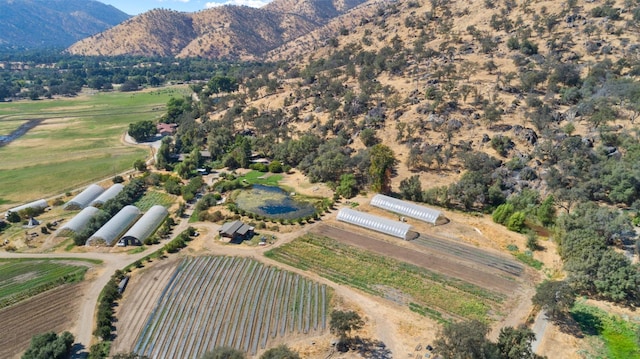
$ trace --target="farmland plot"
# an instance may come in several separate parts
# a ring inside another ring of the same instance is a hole
[[[219,346],[230,346],[254,355],[261,349],[267,348],[271,341],[292,335],[309,334],[322,334],[327,328],[328,292],[326,287],[297,275],[273,267],[269,267],[248,258],[226,257],[198,257],[185,259],[177,269],[162,292],[141,331],[132,350],[152,358],[197,358],[207,351]]]

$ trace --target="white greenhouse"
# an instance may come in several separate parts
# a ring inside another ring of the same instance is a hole
[[[73,234],[78,233],[84,229],[92,218],[101,210],[90,206],[85,208],[77,214],[67,223],[58,230],[57,236],[69,236]]]
[[[144,214],[123,236],[118,243],[119,246],[136,245],[142,245],[143,241],[155,232],[169,214],[166,208],[160,205],[155,205]]]
[[[435,225],[442,212],[402,200],[380,194],[376,194],[372,199],[370,203],[373,206],[400,214],[400,215],[409,217],[424,221]]]
[[[64,210],[77,210],[82,209],[86,207],[93,201],[101,195],[105,190],[104,188],[96,184],[92,184],[64,205]]]
[[[117,239],[139,218],[140,212],[137,207],[130,205],[123,208],[87,240],[86,246],[92,246],[101,245],[112,246]]]
[[[99,207],[109,200],[116,197],[123,189],[125,187],[121,184],[117,183],[118,184],[114,184],[105,191],[99,196],[91,202],[91,205],[94,206]]]
[[[408,236],[411,226],[405,223],[393,220],[346,208],[341,208],[336,216],[338,220],[383,233],[406,240],[409,239]]]
[[[34,201],[8,210],[5,215],[5,217],[8,217],[9,213],[19,213],[19,212],[28,208],[40,209],[44,209],[48,207],[50,207],[49,206],[46,200],[42,199],[40,200]]]

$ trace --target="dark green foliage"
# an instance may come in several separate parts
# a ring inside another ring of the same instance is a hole
[[[112,338],[113,323],[115,319],[113,308],[115,303],[121,296],[118,290],[119,281],[123,278],[123,274],[119,271],[116,271],[104,288],[99,299],[98,305],[97,322],[97,326],[94,332],[94,335],[98,336],[104,341],[110,341]]]
[[[397,161],[393,152],[389,147],[381,144],[377,144],[371,148],[370,155],[370,165],[368,173],[370,178],[371,188],[374,192],[387,193],[391,190],[389,189],[393,167]]]
[[[353,311],[349,311],[333,310],[330,315],[330,332],[340,337],[341,341],[345,341],[350,335],[352,331],[358,330],[362,328],[364,324],[364,322],[358,313]]]
[[[554,196],[550,195],[542,202],[536,211],[536,215],[541,224],[546,227],[553,225],[555,221],[556,216],[555,201]]]
[[[531,346],[532,343],[535,339],[535,335],[532,330],[524,326],[518,328],[508,327],[501,328],[497,344],[500,359],[541,359],[543,358],[533,353]]]
[[[356,179],[353,174],[344,174],[340,177],[340,181],[334,192],[338,195],[348,199],[354,197],[358,193],[359,187]]]
[[[150,138],[156,134],[156,127],[154,123],[149,120],[144,120],[146,121],[141,121],[134,123],[129,124],[128,134],[138,142],[143,142]]]
[[[407,199],[412,201],[421,202],[423,199],[422,192],[422,188],[420,180],[419,175],[415,175],[401,181],[399,189],[400,189],[402,198]]]
[[[119,353],[112,356],[112,359],[149,359],[149,357],[132,352],[128,353]]]
[[[218,75],[211,78],[208,83],[207,86],[211,93],[217,94],[223,92],[234,92],[238,90],[238,83],[236,79],[231,77],[225,76],[220,76]]]
[[[244,352],[228,347],[217,347],[210,351],[205,353],[199,358],[202,359],[246,359]]]
[[[575,293],[568,283],[564,281],[552,281],[546,280],[537,287],[536,292],[532,299],[533,304],[545,310],[547,315],[554,320],[561,320],[567,315],[575,302]]]
[[[360,139],[366,147],[370,147],[378,143],[379,139],[376,136],[376,131],[370,128],[364,128],[360,133]]]
[[[65,359],[70,357],[72,346],[75,340],[73,335],[66,331],[58,336],[55,332],[50,332],[33,336],[29,347],[23,355],[21,359]]]
[[[300,359],[300,355],[296,352],[291,350],[287,345],[283,344],[276,347],[268,350],[261,355],[259,359]]]
[[[494,211],[492,215],[492,218],[495,223],[504,224],[506,224],[507,221],[511,216],[514,212],[514,208],[513,204],[509,203],[504,203],[506,204],[499,205]]]
[[[183,248],[187,246],[187,242],[192,240],[191,236],[194,234],[195,230],[191,227],[188,229],[182,232],[168,243],[164,247],[164,251],[165,250],[169,253],[175,253],[179,251]]]
[[[283,171],[283,167],[281,163],[277,160],[274,160],[269,164],[268,169],[269,167],[269,172],[274,173],[282,173]]]
[[[217,201],[216,197],[213,193],[209,193],[205,195],[196,203],[195,209],[198,211],[203,211],[208,209],[211,207],[216,205]]]
[[[514,147],[515,145],[511,139],[507,136],[497,135],[491,139],[491,147],[499,153],[501,157],[506,157],[508,151]]]
[[[6,220],[12,223],[17,223],[21,221],[21,218],[19,214],[18,213],[9,211]]]
[[[508,219],[505,225],[509,230],[517,232],[521,232],[524,230],[524,226],[526,218],[526,214],[523,212],[520,211],[513,213]]]
[[[133,165],[134,169],[138,171],[145,172],[147,169],[146,161],[142,160],[143,159],[139,159],[135,161]]]
[[[443,329],[439,332],[434,344],[434,352],[446,359],[454,359],[458,358],[473,359],[497,358],[497,349],[495,344],[490,342],[486,337],[489,331],[489,327],[486,324],[476,320],[463,322],[446,324]]]

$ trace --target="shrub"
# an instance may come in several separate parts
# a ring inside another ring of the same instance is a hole
[[[522,232],[524,228],[524,224],[525,222],[526,216],[524,212],[519,211],[514,213],[509,217],[509,218],[506,223],[506,226],[509,230],[517,232]]]
[[[503,224],[507,223],[506,222],[511,216],[514,212],[514,207],[513,205],[509,203],[505,203],[498,206],[492,215],[492,218],[495,223]]]

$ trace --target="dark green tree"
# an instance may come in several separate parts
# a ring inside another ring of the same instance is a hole
[[[358,313],[351,311],[347,311],[335,310],[331,312],[330,319],[330,332],[337,335],[340,339],[341,342],[345,342],[349,337],[352,331],[359,330],[364,326],[364,322]]]
[[[147,172],[147,168],[146,161],[142,160],[143,159],[139,159],[135,161],[134,162],[133,166],[135,170],[143,172]]]
[[[239,86],[236,79],[231,77],[225,76],[221,76],[217,75],[210,79],[207,85],[211,93],[217,94],[221,92],[233,92],[237,91]]]
[[[383,193],[389,193],[390,189],[390,184],[393,167],[396,163],[395,155],[391,149],[385,145],[381,144],[378,144],[371,147],[370,154],[370,161],[369,174],[372,191]]]
[[[407,199],[413,201],[420,202],[423,200],[422,193],[422,189],[420,180],[419,175],[415,175],[401,181],[399,187],[401,194],[402,198]]]
[[[533,331],[525,326],[520,326],[519,328],[507,327],[502,328],[500,332],[497,344],[501,359],[542,359],[542,357],[535,354],[532,350],[531,345],[535,338]]]
[[[348,199],[354,197],[358,192],[359,186],[354,174],[348,173],[350,174],[345,174],[341,175],[339,183],[335,190],[336,194]]]
[[[566,281],[545,281],[536,288],[536,293],[532,298],[532,302],[546,311],[548,317],[553,320],[562,320],[573,306],[575,302],[575,293]]]
[[[497,349],[495,345],[485,338],[490,329],[486,324],[476,320],[446,324],[443,329],[439,332],[434,343],[434,352],[445,359],[476,359],[497,358]]]
[[[244,352],[228,347],[216,347],[211,351],[207,352],[202,355],[201,359],[246,359]]]
[[[296,352],[291,350],[287,345],[283,344],[273,348],[269,349],[260,356],[260,359],[300,359],[300,355]]]
[[[64,359],[69,357],[74,340],[74,336],[70,333],[65,331],[58,336],[55,332],[50,332],[33,336],[29,347],[23,355],[21,359]]]
[[[151,120],[145,120],[134,123],[129,124],[129,128],[128,131],[129,135],[133,138],[138,142],[142,142],[150,138],[156,134],[156,126]]]

